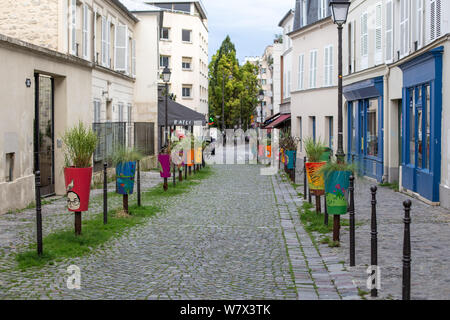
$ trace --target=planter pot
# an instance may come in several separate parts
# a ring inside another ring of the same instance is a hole
[[[329,162],[328,161],[330,160],[331,150],[330,148],[326,148],[325,151],[324,151],[319,159],[321,161]]]
[[[348,204],[347,199],[348,197],[349,179],[352,173],[353,172],[347,171],[336,171],[328,175],[325,184],[326,201],[327,205],[328,213],[334,215],[342,215],[347,213],[347,209]]]
[[[266,154],[267,158],[271,158],[272,156],[272,150],[271,146],[267,146],[266,150]]]
[[[195,164],[202,164],[202,151],[203,151],[202,147],[198,147],[195,153]]]
[[[67,195],[67,202],[68,210],[72,212],[83,212],[88,211],[89,203],[90,192],[90,188],[92,176],[93,167],[87,168],[64,168],[65,183]]]
[[[195,160],[194,156],[195,156],[193,148],[192,150],[191,148],[188,152],[187,166],[190,167],[192,167],[194,164],[194,158]]]
[[[281,147],[280,151],[280,155],[281,161],[284,165],[285,161],[285,154],[283,149]]]
[[[158,159],[160,166],[160,177],[163,178],[169,178],[171,177],[170,162],[170,155],[166,154],[160,154],[159,156],[158,154]]]
[[[258,148],[258,155],[259,157],[263,157],[264,155],[264,149],[265,149],[263,145],[259,145]]]
[[[136,162],[126,162],[124,163],[119,163],[116,167],[116,172],[117,194],[128,195],[133,193],[135,176],[136,168]]]
[[[287,150],[286,153],[286,157],[287,169],[292,170],[290,169],[294,169],[295,158],[296,156],[296,151],[294,150]]]
[[[323,175],[319,173],[320,168],[326,164],[326,162],[307,162],[306,164],[306,168],[308,181],[309,189],[312,191],[316,191],[324,192],[325,188],[324,180]]]

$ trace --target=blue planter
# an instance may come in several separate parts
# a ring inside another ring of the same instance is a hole
[[[287,169],[292,170],[290,169],[294,169],[295,158],[296,156],[296,151],[294,150],[288,150],[286,151],[287,161]]]
[[[116,177],[117,189],[117,193],[123,195],[128,194],[128,195],[133,193],[136,167],[136,162],[127,162],[123,163],[119,163],[116,167]]]

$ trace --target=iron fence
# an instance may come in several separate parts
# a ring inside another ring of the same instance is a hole
[[[150,122],[106,122],[104,123],[93,123],[93,131],[97,134],[98,140],[98,144],[94,154],[94,171],[97,172],[103,170],[103,163],[107,161],[110,166],[109,160],[113,153],[116,149],[124,146],[129,147],[133,147],[141,151],[144,155],[149,156],[154,154],[154,123]]]

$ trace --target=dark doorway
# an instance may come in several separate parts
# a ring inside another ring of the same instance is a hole
[[[35,110],[34,133],[34,167],[35,171],[40,171],[41,175],[41,196],[48,196],[55,193],[54,162],[54,78],[40,74],[35,74]]]

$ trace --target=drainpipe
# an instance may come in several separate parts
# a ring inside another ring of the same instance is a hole
[[[389,153],[391,141],[390,131],[389,129],[391,126],[391,118],[389,114],[391,110],[390,98],[389,91],[389,86],[390,68],[386,65],[387,69],[383,79],[384,92],[383,103],[383,142],[384,140],[383,147],[383,171],[384,171],[382,179],[383,182],[389,182],[389,177],[390,153]]]

